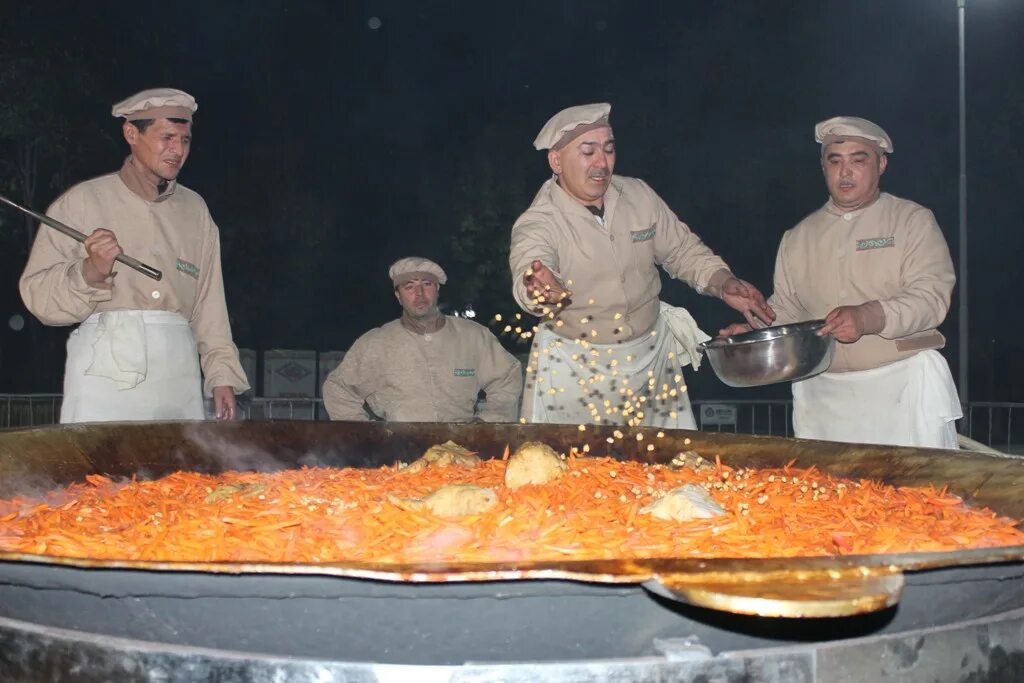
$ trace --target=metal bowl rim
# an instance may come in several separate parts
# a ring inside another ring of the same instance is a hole
[[[760,329],[731,336],[719,337],[702,343],[698,346],[703,350],[729,348],[771,341],[791,335],[797,332],[812,331],[821,327],[825,324],[824,318]],[[772,336],[767,337],[761,336],[766,332],[772,332]]]

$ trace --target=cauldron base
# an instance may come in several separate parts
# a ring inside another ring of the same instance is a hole
[[[175,647],[202,647],[263,655],[396,664],[459,665],[468,661],[509,662],[643,657],[657,655],[653,640],[695,637],[714,652],[777,647],[804,642],[825,643],[829,641],[943,626],[1024,607],[1024,567],[1018,563],[909,573],[900,605],[880,612],[834,619],[777,619],[743,616],[699,608],[653,596],[638,585],[614,585],[544,580],[434,584],[399,583],[312,575],[226,574],[93,569],[3,562],[0,566],[0,617],[33,622],[40,626],[162,643]]]
[[[416,681],[482,682],[487,681],[630,683],[702,679],[764,683],[847,680],[917,680],[1024,681],[1024,607],[966,621],[970,611],[983,612],[1002,602],[1020,604],[1023,581],[1016,566],[975,568],[961,579],[971,583],[970,600],[960,598],[958,580],[946,569],[937,583],[909,581],[902,604],[884,613],[830,620],[768,620],[715,613],[650,598],[647,613],[669,612],[649,623],[630,591],[544,581],[452,586],[412,586],[414,593],[402,595],[399,584],[342,580],[358,597],[338,588],[323,596],[326,577],[302,577],[288,594],[271,593],[254,601],[249,589],[264,590],[260,577],[234,577],[222,586],[195,575],[167,575],[167,589],[180,597],[131,595],[122,590],[102,595],[120,577],[106,576],[93,585],[101,594],[60,587],[3,586],[0,597],[5,614],[24,612],[36,624],[0,616],[0,681],[209,681],[249,683],[334,681],[357,682]],[[703,644],[723,646],[724,652],[694,656],[693,649],[654,648],[654,638],[670,638],[684,632],[697,634]],[[82,609],[111,614],[103,620],[107,633],[83,632],[45,623],[85,621],[98,626]],[[937,613],[954,624],[899,630]],[[486,595],[442,595],[454,587],[457,594],[486,586]],[[38,613],[40,594],[46,594],[46,615]],[[37,594],[19,601],[18,590]],[[168,599],[183,603],[170,610]],[[110,631],[136,637],[110,637]]]

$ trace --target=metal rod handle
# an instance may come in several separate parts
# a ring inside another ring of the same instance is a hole
[[[138,260],[124,254],[118,254],[114,259],[126,265],[140,273],[157,281],[162,280],[162,272]]]
[[[38,220],[42,223],[84,244],[86,238],[85,234],[55,219],[22,206],[0,194],[0,201]],[[118,254],[114,259],[146,276],[158,281],[162,279],[162,272],[144,263],[124,254]]]

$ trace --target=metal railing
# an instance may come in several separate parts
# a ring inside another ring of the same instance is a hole
[[[321,398],[270,398],[256,397],[250,398],[242,397],[238,402],[236,409],[239,419],[260,421],[267,420],[288,420],[326,421],[330,420]],[[208,399],[207,404],[207,415],[212,416],[212,407]]]
[[[1008,402],[970,402],[964,408],[964,417],[960,431],[974,440],[1008,453],[1024,453],[1024,404]]]
[[[58,424],[62,399],[62,394],[0,394],[0,428],[7,428]],[[242,397],[238,403],[237,409],[239,420],[329,420],[321,399],[305,398],[250,398]],[[206,416],[211,419],[214,414],[212,400],[206,399]]]
[[[699,428],[704,431],[721,431],[750,434],[792,437],[792,400],[769,400],[692,401],[691,405]]]
[[[62,394],[0,394],[0,427],[5,428],[54,424],[59,422]]]
[[[792,400],[703,400],[691,402],[698,426],[701,430],[792,437]],[[970,402],[964,409],[964,418],[959,424],[961,434],[988,446],[1010,453],[1024,453],[1024,403],[1002,402]],[[326,421],[329,417],[320,398],[272,398],[243,396],[238,400],[238,419],[259,421],[270,420],[307,420]],[[58,423],[62,396],[58,394],[0,394],[0,428],[48,425]],[[207,416],[212,418],[212,404],[207,400]]]

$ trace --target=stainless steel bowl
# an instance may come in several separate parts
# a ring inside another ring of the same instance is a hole
[[[761,329],[733,336],[717,338],[699,345],[706,354],[716,375],[726,384],[733,387],[750,387],[808,378],[826,370],[831,363],[836,342],[831,335],[819,336],[815,333],[824,325],[825,320],[812,320],[803,322]]]

